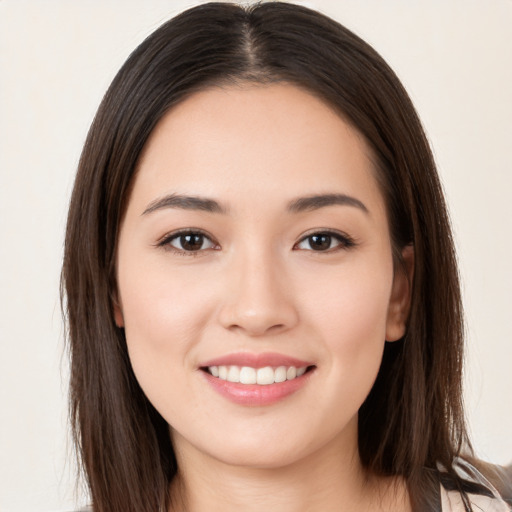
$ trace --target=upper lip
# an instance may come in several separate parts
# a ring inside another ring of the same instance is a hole
[[[238,352],[224,355],[207,361],[200,365],[200,367],[221,366],[236,366],[257,368],[261,368],[269,366],[273,367],[286,366],[293,366],[298,368],[312,366],[313,363],[283,354],[267,352],[268,353],[252,353]]]

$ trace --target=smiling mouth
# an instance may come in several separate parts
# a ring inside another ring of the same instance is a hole
[[[217,366],[211,366],[200,368],[204,371],[214,377],[227,382],[251,385],[255,384],[264,386],[287,381],[295,380],[314,368],[314,366],[304,366],[300,367],[290,366],[281,366],[275,367],[269,366],[257,368],[247,366],[227,365],[221,365]]]

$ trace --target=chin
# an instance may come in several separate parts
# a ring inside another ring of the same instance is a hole
[[[220,461],[227,465],[252,469],[281,469],[294,464],[303,459],[307,454],[295,449],[283,449],[277,450],[275,444],[261,448],[263,446],[251,447],[235,445],[228,450],[221,453],[211,453],[210,455]]]
[[[205,455],[214,460],[230,466],[257,469],[276,469],[293,466],[299,463],[315,457],[343,453],[347,455],[357,446],[357,415],[353,422],[349,421],[345,428],[333,428],[333,424],[328,428],[311,425],[307,428],[301,429],[298,422],[287,424],[285,429],[279,430],[279,424],[273,429],[270,424],[260,429],[238,429],[210,430],[214,433],[207,438],[203,437],[204,432],[197,432],[197,436],[184,438],[174,431],[172,435],[181,447],[180,451],[185,458],[189,452],[201,457]]]

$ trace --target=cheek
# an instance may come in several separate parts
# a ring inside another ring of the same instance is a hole
[[[129,359],[138,382],[148,399],[163,416],[170,425],[190,407],[190,380],[194,373],[193,356],[201,342],[213,302],[208,291],[187,272],[170,272],[169,268],[153,267],[149,264],[141,267],[144,271],[133,271],[134,266],[126,267],[127,273],[121,268],[119,273],[120,291]]]
[[[307,306],[306,312],[311,311],[310,320],[321,326],[330,339],[350,340],[358,345],[380,334],[384,342],[387,313],[392,283],[392,263],[385,261],[368,264],[363,260],[356,264],[347,266],[323,276],[316,276],[315,282],[305,283],[305,288],[301,294],[303,301]]]
[[[168,369],[172,368],[179,371],[188,363],[188,357],[195,344],[199,343],[202,332],[209,316],[212,303],[208,290],[190,274],[147,264],[143,267],[144,271],[133,271],[134,265],[127,265],[119,270],[120,291],[127,343],[131,362],[137,377],[142,379],[143,374],[149,373],[156,379],[155,369],[164,364]]]
[[[380,366],[385,341],[387,313],[392,282],[392,261],[377,262],[372,265],[353,265],[334,274],[314,286],[310,283],[309,290],[315,291],[303,295],[303,309],[310,325],[321,343],[325,356],[329,361],[333,379],[354,390],[357,395],[368,393]]]

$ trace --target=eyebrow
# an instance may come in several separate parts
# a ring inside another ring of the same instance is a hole
[[[213,213],[227,214],[227,209],[223,207],[216,201],[212,199],[195,196],[182,195],[178,194],[171,194],[160,198],[159,198],[151,202],[141,215],[145,215],[161,209],[172,208],[190,210],[198,210]]]
[[[315,195],[294,199],[288,205],[288,211],[294,213],[316,210],[325,207],[336,205],[356,207],[366,213],[370,213],[365,205],[359,199],[343,194],[321,194],[319,195]]]
[[[211,213],[228,214],[228,209],[213,199],[202,197],[177,194],[171,194],[152,201],[144,211],[142,215],[148,214],[161,209],[171,208],[189,210],[197,210]],[[367,208],[359,199],[343,194],[321,194],[297,198],[289,202],[287,206],[287,211],[291,213],[299,213],[307,211],[312,211],[326,207],[336,205],[356,207],[366,213],[370,213]]]

